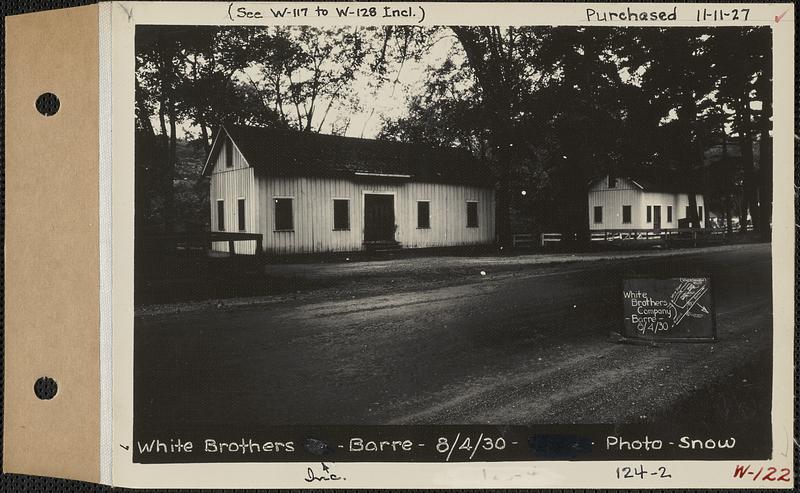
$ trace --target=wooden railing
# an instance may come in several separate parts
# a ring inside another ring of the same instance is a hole
[[[689,239],[695,240],[701,238],[712,236],[725,236],[725,230],[718,230],[695,228],[665,228],[657,230],[651,229],[642,229],[626,230],[620,229],[594,230],[590,231],[590,237],[592,241],[633,240],[655,240],[660,239],[667,240],[676,238]]]
[[[589,231],[589,238],[592,242],[633,241],[676,241],[687,240],[695,242],[699,240],[718,239],[725,239],[727,235],[726,231],[721,229],[677,228],[666,228],[658,230],[648,229],[617,229],[595,230]],[[539,243],[543,248],[549,244],[559,243],[564,239],[562,233],[541,233]],[[577,236],[573,234],[573,239]]]
[[[512,245],[514,248],[521,247],[528,247],[533,246],[535,242],[533,234],[529,234],[513,234],[512,239]]]

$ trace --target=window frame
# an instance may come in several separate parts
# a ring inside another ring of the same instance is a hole
[[[295,198],[294,196],[273,196],[272,198],[273,212],[272,216],[273,222],[273,232],[277,233],[286,232],[295,232],[294,204]],[[291,208],[291,229],[278,229],[278,214],[277,216],[278,208],[278,200],[289,200]]]
[[[592,209],[592,223],[595,224],[602,224],[603,220],[603,206],[601,205],[595,205]]]
[[[593,224],[599,224],[603,223],[603,206],[599,205],[595,205],[594,207],[593,205]]]
[[[351,200],[350,198],[343,198],[334,197],[332,200],[332,231],[351,231],[351,216],[350,212],[351,210],[350,204]],[[346,228],[337,228],[336,221],[336,202],[344,202],[347,204],[346,217],[346,221],[347,223]]]
[[[467,200],[466,203],[467,210],[466,211],[466,227],[471,229],[480,227],[479,215],[479,211],[478,207],[479,201],[475,200]],[[470,221],[470,204],[475,204],[474,207],[475,212],[474,219],[474,225]]]
[[[631,224],[632,222],[632,206],[630,205],[623,205],[622,208],[622,223],[625,224]],[[626,211],[627,213],[627,220],[626,217]]]
[[[225,226],[226,221],[225,220],[225,199],[216,199],[217,209],[216,207],[217,222],[216,220],[217,231],[223,232],[226,231]]]
[[[422,230],[431,230],[431,225],[430,200],[417,200],[417,229]],[[426,226],[420,226],[420,203],[427,203],[427,209]]]
[[[237,197],[237,226],[239,232],[247,232],[247,226],[246,221],[247,217],[246,208],[246,197]]]

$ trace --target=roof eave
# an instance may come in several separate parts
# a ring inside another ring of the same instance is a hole
[[[218,151],[218,145],[220,138],[223,132],[227,135],[227,131],[224,126],[225,125],[221,125],[216,134],[213,141],[208,155],[203,167],[201,174],[203,176],[209,176],[212,169],[213,171],[213,166],[210,167],[210,165],[215,158]]]

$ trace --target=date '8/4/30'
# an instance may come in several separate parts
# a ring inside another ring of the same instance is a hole
[[[500,451],[506,449],[506,440],[502,437],[493,438],[485,436],[481,433],[475,441],[474,437],[463,436],[459,433],[451,440],[447,437],[439,437],[436,446],[436,450],[441,454],[447,454],[445,460],[449,461],[454,454],[458,454],[457,459],[464,459],[463,455],[468,455],[469,460],[473,459],[478,450],[487,452],[494,451]]]
[[[616,468],[616,479],[644,479],[648,477],[661,478],[667,479],[672,477],[667,468],[663,466],[660,466],[651,470],[646,469],[642,464],[635,466],[625,466]]]

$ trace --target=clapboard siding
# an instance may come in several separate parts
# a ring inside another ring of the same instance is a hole
[[[218,200],[223,199],[225,216],[224,221],[225,231],[232,232],[239,232],[238,225],[238,198],[245,198],[245,232],[252,233],[261,232],[260,225],[260,210],[259,197],[257,193],[254,169],[249,166],[241,154],[234,147],[232,167],[226,167],[224,148],[219,154],[210,179],[210,207],[211,231],[218,231],[217,204]],[[239,241],[235,243],[236,253],[245,254],[255,254],[256,241]],[[229,248],[227,242],[212,242],[212,250],[226,252]],[[229,145],[228,141],[222,145]]]
[[[643,228],[642,224],[641,197],[642,193],[640,189],[605,189],[597,191],[590,191],[588,195],[589,215],[589,224],[591,230],[614,229],[632,229]],[[626,204],[631,206],[631,223],[623,223],[623,208]],[[597,205],[603,207],[602,222],[594,223],[594,209]]]
[[[653,209],[656,205],[661,207],[661,228],[678,228],[678,218],[683,216],[676,215],[678,212],[676,208],[678,194],[651,192],[645,192],[642,197],[642,203],[643,205],[639,219],[644,228],[652,228],[655,226],[654,221],[654,214]],[[670,205],[673,209],[672,222],[667,221],[668,216],[667,209]],[[647,223],[647,207],[651,206],[651,221]]]
[[[262,213],[265,251],[274,254],[288,254],[318,252],[354,251],[363,249],[364,227],[364,195],[371,193],[390,194],[394,197],[396,230],[395,239],[407,248],[435,247],[492,243],[494,239],[494,193],[492,189],[455,185],[407,182],[387,182],[383,183],[324,178],[300,177],[265,177],[258,180]],[[294,231],[275,231],[275,198],[293,198]],[[350,230],[336,232],[333,227],[333,199],[349,199]],[[420,199],[430,201],[430,229],[417,229],[417,203]],[[466,228],[467,200],[478,201],[479,228]]]
[[[652,192],[645,192],[627,180],[618,179],[618,186],[614,188],[607,188],[607,180],[599,180],[592,185],[588,194],[588,218],[590,230],[619,229],[649,229],[654,227],[653,216],[654,218],[653,206],[661,206],[661,229],[678,228],[678,219],[686,218],[686,207],[688,203],[688,194]],[[599,223],[594,223],[594,209],[597,205],[603,207],[603,220]],[[631,205],[631,223],[622,222],[624,205]],[[703,206],[705,215],[704,199],[702,195],[696,195],[698,206]],[[669,205],[673,208],[672,221],[667,221],[667,209]],[[651,222],[647,221],[647,206],[651,206]],[[705,217],[701,221],[701,227],[705,227]]]
[[[646,208],[648,205],[652,207],[659,205],[661,206],[661,228],[677,228],[679,219],[687,218],[686,211],[688,204],[688,194],[647,192],[643,194],[642,200],[644,205],[641,219],[646,228],[653,227],[653,222],[646,223]],[[704,199],[702,195],[696,195],[696,198],[698,207],[703,207],[703,215],[705,215]],[[667,221],[667,207],[672,205],[673,211],[671,223]],[[705,217],[700,217],[701,227],[705,227]]]
[[[225,230],[238,231],[237,198],[246,198],[246,232],[261,233],[265,252],[273,254],[296,254],[316,252],[341,252],[362,250],[364,246],[364,196],[370,193],[393,195],[396,230],[394,239],[405,248],[437,247],[494,243],[495,237],[495,207],[494,190],[489,188],[452,184],[428,183],[373,177],[371,181],[362,177],[344,178],[289,176],[270,176],[261,167],[257,173],[236,145],[223,135],[216,142],[206,170],[210,170],[210,206],[212,231],[218,231],[217,200],[225,200]],[[293,230],[277,231],[275,227],[275,201],[279,198],[292,198]],[[349,230],[334,230],[334,199],[349,200]],[[417,201],[428,201],[430,205],[430,228],[420,229],[417,223]],[[478,202],[478,228],[467,228],[467,201]],[[236,242],[237,253],[255,253],[255,242]],[[228,243],[214,242],[213,250],[227,251]],[[231,163],[226,163],[226,146],[233,148]]]
[[[607,189],[597,191],[590,191],[588,195],[589,209],[589,229],[593,230],[612,229],[649,229],[654,227],[653,219],[654,215],[653,207],[661,205],[661,229],[678,228],[678,219],[686,218],[686,207],[689,203],[689,194],[650,192],[644,192],[632,189]],[[631,205],[631,223],[622,223],[622,205]],[[594,208],[597,206],[603,207],[603,221],[599,223],[594,223]],[[703,206],[703,216],[707,213],[702,195],[697,195],[697,206]],[[672,221],[667,221],[667,209],[670,205],[672,209]],[[647,206],[651,208],[651,221],[647,221]],[[701,227],[706,227],[705,217],[701,217],[700,222]]]

